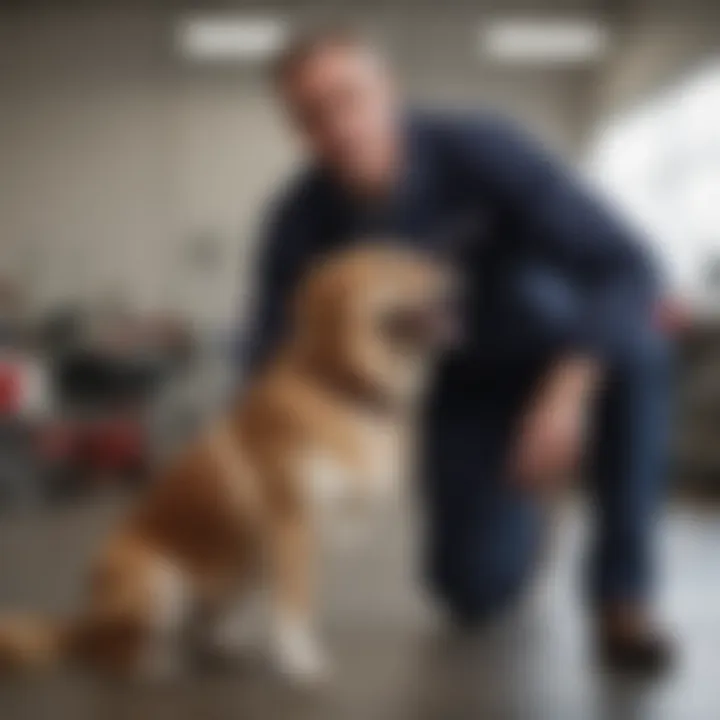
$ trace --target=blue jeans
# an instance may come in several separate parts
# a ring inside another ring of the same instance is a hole
[[[533,497],[514,487],[506,472],[515,426],[551,356],[542,362],[507,364],[484,379],[470,378],[440,388],[428,410],[425,443],[426,556],[430,585],[455,614],[472,618],[493,612],[520,593],[535,566],[543,526],[541,510]],[[625,601],[644,602],[652,591],[654,558],[653,527],[664,492],[670,409],[671,365],[668,344],[648,326],[640,329],[615,357],[604,359],[604,386],[596,404],[587,474],[594,511],[593,543],[589,553],[587,588],[591,604]],[[555,292],[543,296],[542,290],[530,309],[534,335],[559,336],[573,314],[562,298],[572,299],[571,293]]]

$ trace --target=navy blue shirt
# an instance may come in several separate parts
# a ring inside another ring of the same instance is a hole
[[[466,273],[468,344],[452,362],[453,375],[467,381],[491,368],[495,372],[567,352],[589,353],[600,358],[616,353],[649,318],[657,288],[656,276],[648,257],[623,225],[556,161],[504,119],[495,117],[416,114],[407,121],[402,179],[394,193],[382,203],[370,207],[355,200],[327,174],[318,168],[307,169],[277,200],[271,212],[259,262],[259,295],[246,355],[251,366],[262,361],[282,333],[289,292],[310,261],[322,253],[367,235],[393,236],[424,249],[454,255]],[[542,322],[545,309],[553,322]]]

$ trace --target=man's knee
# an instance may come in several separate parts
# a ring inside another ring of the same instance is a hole
[[[468,545],[456,548],[453,554],[436,555],[431,561],[430,582],[433,591],[454,618],[461,623],[476,623],[492,616],[509,605],[521,595],[533,573],[535,562],[534,542],[518,544],[524,538],[518,537],[512,548],[505,543],[499,543],[489,552],[490,548]],[[503,545],[508,552],[501,552]],[[527,535],[520,530],[519,536]]]
[[[463,578],[458,578],[453,582],[440,585],[436,583],[435,592],[453,620],[460,625],[476,625],[492,618],[515,602],[521,595],[527,583],[528,572],[517,572],[511,575],[506,573],[499,576],[473,577],[469,575]]]

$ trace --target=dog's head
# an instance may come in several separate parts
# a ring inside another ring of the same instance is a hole
[[[422,391],[434,359],[455,340],[457,324],[456,309],[456,280],[449,267],[417,252],[395,246],[363,245],[329,256],[309,272],[296,293],[294,311],[294,345],[316,371],[327,376],[328,380],[367,389],[392,401],[410,399]]]

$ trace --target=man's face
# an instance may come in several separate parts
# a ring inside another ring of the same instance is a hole
[[[282,87],[283,95],[294,122],[310,151],[323,163],[339,175],[344,181],[361,190],[371,191],[391,180],[397,153],[396,142],[396,105],[391,80],[381,62],[370,51],[342,46],[332,46],[317,50],[287,77]]]

